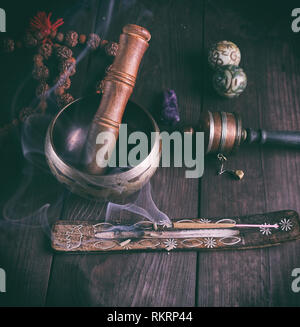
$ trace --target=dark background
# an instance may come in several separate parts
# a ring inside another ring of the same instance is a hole
[[[268,249],[224,252],[133,253],[129,254],[55,255],[50,249],[49,226],[40,222],[62,219],[85,219],[96,220],[99,215],[99,205],[71,194],[58,184],[43,164],[36,166],[42,156],[43,130],[34,125],[17,129],[13,137],[0,149],[0,204],[0,267],[5,269],[7,274],[7,293],[0,295],[0,305],[61,306],[294,306],[300,305],[300,295],[291,292],[292,270],[300,265],[300,242],[292,242]],[[300,35],[291,31],[291,10],[300,5],[295,1],[235,1],[231,0],[159,1],[134,0],[118,1],[62,1],[1,1],[0,7],[7,11],[7,34],[17,38],[24,33],[30,18],[39,10],[52,11],[55,18],[64,17],[63,32],[71,29],[87,34],[95,31],[108,40],[117,41],[123,25],[130,23],[139,24],[149,29],[152,35],[150,46],[142,63],[133,99],[155,114],[157,110],[157,98],[165,88],[173,88],[177,92],[182,122],[194,125],[203,110],[237,111],[241,114],[245,125],[273,130],[300,130],[300,102],[299,93],[300,71]],[[246,147],[230,159],[229,167],[245,170],[245,178],[239,182],[226,177],[216,177],[215,161],[211,158],[206,159],[205,176],[198,180],[185,179],[183,168],[160,168],[151,180],[154,199],[158,207],[172,218],[217,217],[241,215],[286,209],[300,210],[299,150]],[[22,51],[2,56],[0,62],[0,124],[5,124],[18,115],[19,110],[34,99],[34,85],[30,77],[32,66],[32,51]],[[248,88],[238,99],[228,100],[218,97],[212,89],[207,61],[207,49],[211,43],[225,39],[233,41],[240,47],[242,55],[241,64],[248,76]],[[72,79],[71,93],[76,97],[94,91],[94,82],[102,76],[109,59],[101,54],[93,53],[88,55],[78,64],[77,73]],[[46,125],[54,110],[50,108],[42,124]]]

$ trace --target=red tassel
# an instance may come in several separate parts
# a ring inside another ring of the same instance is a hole
[[[64,24],[64,22],[62,18],[58,19],[55,23],[51,23],[51,19],[52,13],[49,13],[47,17],[46,12],[38,12],[36,16],[35,17],[31,19],[30,24],[32,30],[34,31],[41,32],[41,33],[43,37],[43,43],[48,42],[52,43],[50,37],[51,33],[57,30],[60,26]]]

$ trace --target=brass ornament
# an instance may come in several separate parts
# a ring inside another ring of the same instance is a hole
[[[235,179],[239,180],[243,179],[244,175],[244,171],[242,170],[234,170],[226,169],[224,168],[224,164],[227,160],[227,159],[223,154],[219,153],[217,156],[217,160],[219,161],[220,166],[218,171],[217,174],[220,175],[225,174],[223,173],[228,174],[235,178]]]

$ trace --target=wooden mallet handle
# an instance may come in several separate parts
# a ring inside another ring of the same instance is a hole
[[[118,50],[113,63],[104,80],[103,95],[97,111],[90,126],[85,149],[85,166],[88,173],[100,175],[104,173],[106,167],[100,167],[96,160],[97,152],[105,145],[96,144],[97,135],[102,132],[110,132],[114,137],[104,146],[108,149],[107,153],[108,157],[112,152],[115,146],[115,141],[119,133],[119,126],[122,120],[123,114],[127,103],[135,85],[136,78],[139,66],[143,56],[148,47],[148,43],[151,37],[150,33],[144,28],[137,25],[130,24],[123,27],[123,32],[120,36]]]

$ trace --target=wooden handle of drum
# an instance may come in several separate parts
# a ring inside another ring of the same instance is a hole
[[[103,174],[106,168],[103,160],[103,168],[99,163],[102,157],[97,157],[97,153],[104,145],[96,143],[99,133],[108,132],[112,137],[105,145],[108,157],[112,153],[119,133],[119,126],[122,120],[124,111],[135,84],[139,66],[143,56],[148,47],[148,43],[151,37],[150,33],[144,28],[137,25],[130,24],[123,27],[123,32],[120,36],[118,50],[113,63],[104,80],[103,95],[100,104],[91,124],[87,138],[85,153],[85,166],[88,173],[95,174]]]
[[[300,147],[300,132],[298,131],[274,131],[256,130],[249,128],[246,129],[247,133],[247,137],[246,142],[249,144],[255,143],[263,145],[265,144],[268,145],[274,145],[292,147],[299,149]]]

